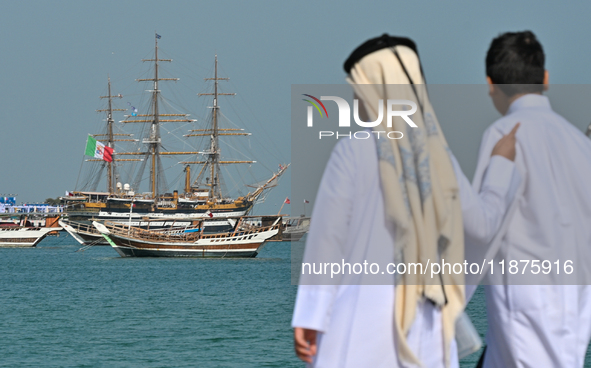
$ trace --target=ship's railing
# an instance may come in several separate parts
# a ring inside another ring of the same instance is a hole
[[[216,238],[235,237],[251,235],[276,229],[280,229],[280,224],[275,225],[271,226],[260,227],[252,229],[247,229],[245,228],[231,233],[213,234],[207,234],[200,237],[204,239]]]
[[[199,239],[200,233],[198,232],[185,232],[185,230],[194,228],[195,227],[190,227],[179,229],[177,233],[171,233],[170,229],[161,229],[157,231],[144,229],[137,227],[130,227],[127,225],[109,221],[105,221],[105,226],[114,234],[145,240],[164,241],[187,242],[195,241]],[[173,230],[176,232],[177,229]]]
[[[73,228],[75,229],[77,233],[83,232],[100,235],[100,234],[96,228],[92,225],[76,222],[69,222],[68,224]]]
[[[237,229],[236,231],[216,234],[203,234],[200,232],[186,232],[186,230],[191,230],[197,228],[196,226],[174,229],[172,235],[170,229],[148,230],[136,227],[130,227],[127,225],[109,221],[105,221],[105,225],[113,234],[143,240],[174,242],[194,242],[200,239],[206,239],[229,238],[254,235],[258,233],[274,230],[281,231],[282,224],[279,222],[273,225],[248,229],[244,228]]]

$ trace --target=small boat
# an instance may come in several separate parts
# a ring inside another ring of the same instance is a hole
[[[286,218],[283,222],[284,226],[282,238],[282,241],[298,241],[309,231],[310,223],[310,217],[306,217],[303,215],[299,217],[292,217]]]
[[[30,222],[25,219],[18,223],[11,221],[7,221],[5,220],[0,222],[0,248],[34,247],[50,233],[61,230],[59,227],[34,227]]]
[[[204,233],[201,221],[195,225],[190,226],[166,228],[154,230],[144,229],[110,221],[105,221],[105,223],[93,222],[94,226],[117,252],[123,257],[204,257],[227,258],[231,257],[252,258],[257,256],[267,242],[274,237],[281,238],[282,225],[280,216],[268,216],[264,217],[250,216],[244,216],[239,218],[232,232],[209,234]],[[256,222],[255,218],[262,218]]]

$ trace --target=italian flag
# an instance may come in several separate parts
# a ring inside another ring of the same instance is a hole
[[[112,162],[113,160],[112,156],[113,152],[113,148],[111,148],[98,141],[89,134],[87,141],[85,155],[93,157],[104,160],[108,162]]]

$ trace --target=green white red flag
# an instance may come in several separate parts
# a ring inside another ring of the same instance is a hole
[[[113,152],[113,148],[106,146],[102,143],[98,141],[93,137],[89,134],[87,141],[85,155],[101,159],[108,162],[112,162],[113,160],[112,156]]]

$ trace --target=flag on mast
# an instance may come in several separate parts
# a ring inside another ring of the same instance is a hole
[[[307,200],[305,199],[304,199],[304,203],[307,204],[311,203]]]
[[[90,135],[88,137],[85,151],[85,155],[101,159],[108,162],[112,162],[113,160],[112,156],[113,152],[113,148],[106,146],[102,143],[98,141]]]
[[[290,204],[290,200],[287,196],[284,202],[286,204]]]

